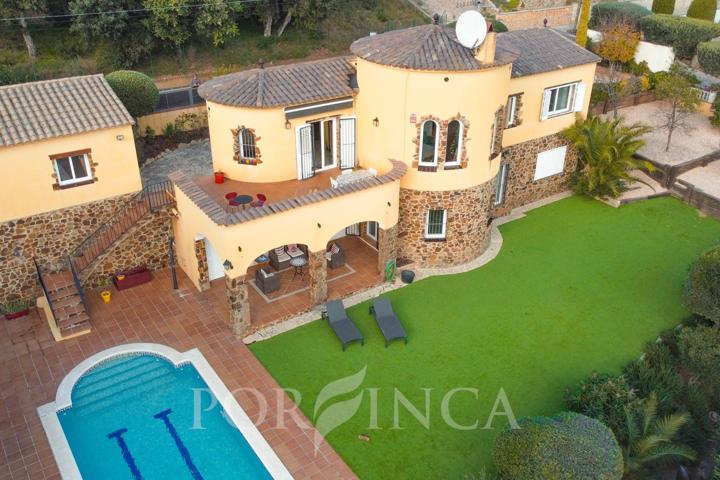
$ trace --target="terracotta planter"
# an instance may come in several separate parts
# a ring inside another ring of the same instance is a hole
[[[4,315],[7,320],[11,320],[23,317],[29,314],[29,308],[26,308],[17,312],[7,313]]]

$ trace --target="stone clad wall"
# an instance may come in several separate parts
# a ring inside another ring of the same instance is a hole
[[[428,267],[457,265],[472,260],[484,252],[489,242],[489,232],[488,221],[494,189],[494,180],[478,186],[462,190],[440,191],[419,191],[400,188],[400,207],[397,239],[399,259],[410,260],[419,265]],[[444,209],[448,212],[445,240],[425,240],[424,235],[427,209]]]
[[[533,28],[544,28],[544,19],[547,19],[547,26],[552,28],[573,26],[575,21],[575,14],[576,4],[564,6],[555,6],[498,13],[497,19],[505,24],[509,30],[519,30]]]
[[[558,133],[548,136],[526,142],[503,149],[502,162],[510,165],[507,179],[505,201],[500,205],[493,208],[493,217],[503,216],[515,208],[561,192],[568,188],[567,181],[577,165],[578,154],[576,150],[569,147],[566,155],[564,173],[533,181],[538,153],[568,144]]]

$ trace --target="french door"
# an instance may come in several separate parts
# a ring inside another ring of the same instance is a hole
[[[340,169],[350,169],[356,167],[355,128],[355,118],[333,118],[309,123],[297,128],[297,151],[298,179],[306,179],[312,177],[315,172],[337,167],[338,151],[339,150]]]

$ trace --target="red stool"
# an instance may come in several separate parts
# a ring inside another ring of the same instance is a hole
[[[235,192],[229,192],[223,197],[229,201],[237,197],[237,193]]]
[[[263,194],[261,193],[257,193],[259,194],[256,194],[257,201],[251,203],[252,208],[253,207],[262,207],[267,200],[267,197]]]

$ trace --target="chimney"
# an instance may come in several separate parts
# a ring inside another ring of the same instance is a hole
[[[496,32],[489,31],[486,36],[485,40],[483,42],[476,50],[475,54],[475,58],[482,63],[489,64],[494,63],[495,59],[496,43]]]

